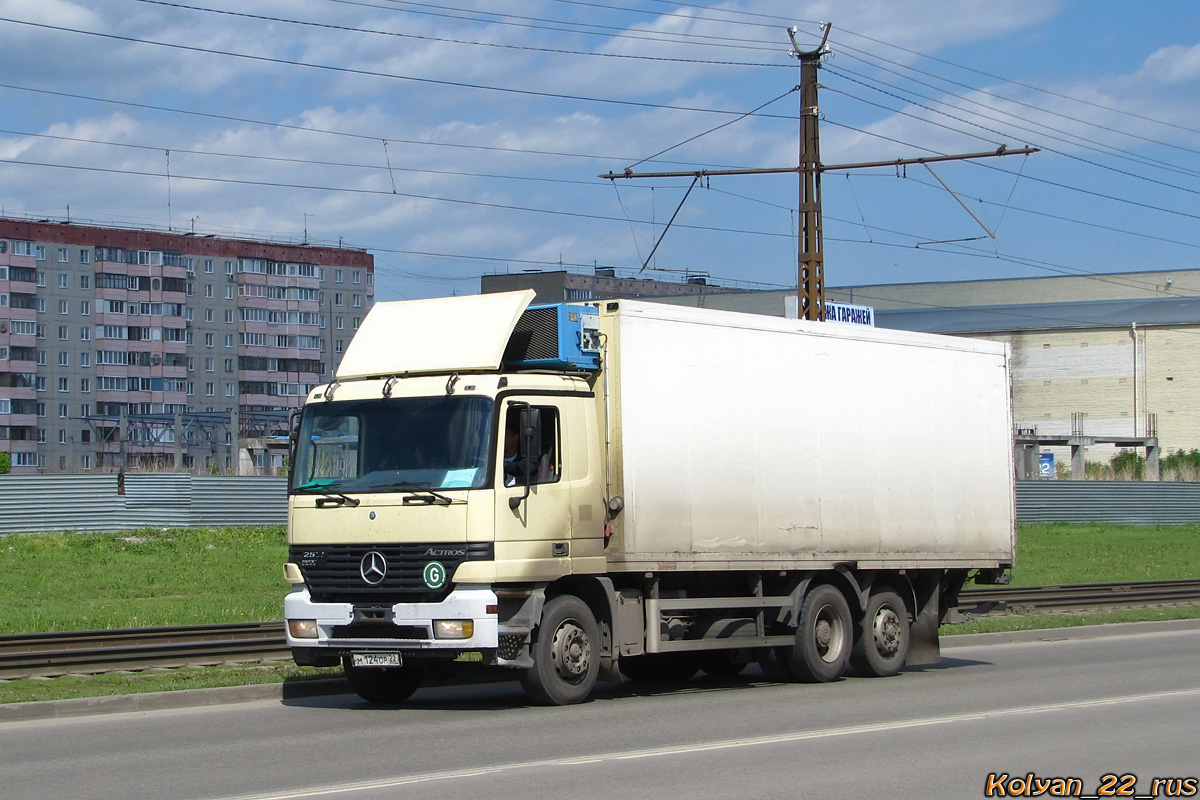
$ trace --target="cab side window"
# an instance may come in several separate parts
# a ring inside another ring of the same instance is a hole
[[[510,406],[507,412],[505,429],[504,482],[506,486],[523,485],[526,473],[530,475],[530,483],[534,485],[557,482],[561,475],[561,452],[558,408],[551,406],[531,406],[529,410],[535,432],[531,448],[527,454],[521,454],[520,407]]]

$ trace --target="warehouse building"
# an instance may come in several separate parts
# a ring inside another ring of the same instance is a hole
[[[107,471],[127,467],[264,472],[280,467],[285,449],[279,445],[288,410],[299,406],[310,389],[328,379],[374,298],[373,256],[362,250],[305,246],[225,238],[0,218],[0,452],[10,453],[13,473]]]

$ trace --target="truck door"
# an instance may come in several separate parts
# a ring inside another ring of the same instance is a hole
[[[528,562],[531,580],[556,577],[569,572],[572,524],[571,517],[571,484],[565,477],[562,413],[559,406],[546,398],[523,398],[509,397],[501,412],[502,433],[498,438],[496,481],[496,560],[502,561],[514,560]]]

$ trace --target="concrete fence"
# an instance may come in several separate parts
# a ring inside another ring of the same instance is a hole
[[[286,477],[195,476],[186,474],[130,474],[125,477],[123,494],[119,493],[117,474],[90,475],[64,475],[0,476],[0,534],[46,531],[101,531],[146,528],[285,524],[286,520]],[[1018,481],[1017,486],[1017,513],[1020,522],[1103,522],[1133,524],[1177,524],[1200,523],[1200,483],[1075,481]]]

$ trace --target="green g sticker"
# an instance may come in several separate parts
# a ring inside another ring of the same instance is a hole
[[[423,577],[427,586],[432,589],[439,589],[443,587],[447,580],[447,572],[445,566],[438,562],[434,561],[428,563],[425,567],[423,573]]]

